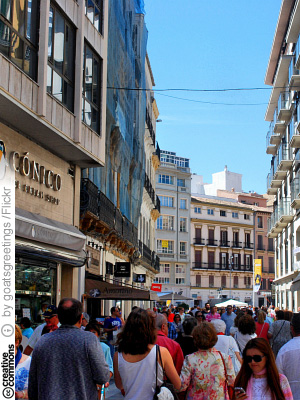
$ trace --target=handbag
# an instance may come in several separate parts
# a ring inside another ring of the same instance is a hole
[[[218,352],[220,355],[223,363],[225,374],[225,391],[227,390],[229,397],[230,400],[234,399],[234,389],[233,387],[228,385],[228,379],[227,370],[224,359],[221,352],[219,350]]]
[[[160,361],[162,368],[163,368],[163,365],[159,346],[157,344],[156,346],[156,384],[155,393],[153,399],[156,400],[178,400],[178,398],[173,385],[170,383],[168,383],[165,377],[165,373],[164,368],[163,371],[163,384],[159,387],[157,383],[158,367],[158,353],[159,355]]]

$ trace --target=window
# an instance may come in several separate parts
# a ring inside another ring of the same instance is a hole
[[[263,220],[262,216],[258,216],[257,218],[257,222],[258,228],[263,228]]]
[[[85,0],[85,14],[98,31],[102,34],[103,34],[103,0]]]
[[[187,200],[185,199],[180,199],[180,209],[187,209]]]
[[[165,215],[161,215],[157,220],[157,226],[156,224],[157,229],[162,230],[174,230],[174,217],[172,216]]]
[[[214,215],[214,210],[212,209],[207,209],[207,214],[210,215]]]
[[[169,274],[170,270],[170,264],[160,264],[160,273],[162,273]]]
[[[232,218],[234,218],[238,219],[238,213],[236,212],[232,212]]]
[[[273,238],[268,238],[268,251],[274,251],[274,249]]]
[[[262,235],[258,235],[257,238],[257,243],[258,241],[257,246],[257,250],[264,250],[263,243],[263,237]]]
[[[226,275],[222,275],[221,278],[221,287],[224,288],[226,287]]]
[[[250,215],[248,214],[244,214],[244,220],[250,220]]]
[[[227,237],[228,239],[228,234],[226,230],[222,230],[220,233],[220,240],[221,238],[220,243],[221,241],[220,245],[223,246],[228,246],[228,242]]]
[[[183,265],[176,265],[176,274],[185,274],[185,266]]]
[[[220,216],[225,217],[226,217],[226,211],[224,210],[220,210]]]
[[[157,252],[160,253],[168,254],[172,254],[174,250],[174,241],[166,240],[159,240],[158,238],[157,243]]]
[[[97,133],[100,134],[100,96],[101,90],[100,86],[101,78],[100,79],[101,63],[100,59],[87,44],[84,45],[83,68],[83,80],[82,97],[83,95],[82,104],[82,120],[89,126]]]
[[[187,230],[187,218],[180,217],[180,232],[186,232]]]
[[[178,284],[185,284],[185,278],[175,278],[175,283]]]
[[[158,183],[168,184],[173,185],[174,183],[174,176],[167,175],[161,174],[159,174],[158,181]]]
[[[233,246],[236,247],[240,247],[239,238],[239,232],[233,232]]]
[[[234,276],[233,279],[233,284],[234,288],[238,288],[238,276]]]
[[[158,276],[155,277],[153,282],[156,283],[165,284],[169,284],[169,278],[167,277],[156,277]]]
[[[164,196],[158,196],[160,201],[160,205],[166,207],[174,207],[174,197]]]
[[[251,277],[244,277],[244,283],[247,288],[250,288],[251,286]]]
[[[214,287],[214,276],[213,275],[209,275],[209,287]]]
[[[196,275],[196,286],[201,286],[201,275]]]
[[[38,49],[39,11],[39,0],[20,0],[14,1],[12,0],[0,1],[0,52],[10,59],[15,64],[35,81],[37,81],[37,70],[38,58],[37,53]]]
[[[201,214],[201,207],[194,207],[194,212],[200,214]]]
[[[177,186],[180,187],[185,187],[185,179],[178,178],[177,181]]]
[[[72,112],[74,111],[74,81],[75,59],[75,29],[63,16],[55,7],[51,5],[49,15],[49,27],[48,50],[47,83],[47,91],[52,94],[55,98],[63,104]]]
[[[274,257],[269,257],[268,260],[269,267],[269,271],[267,272],[271,273],[274,273]]]
[[[186,255],[186,247],[187,243],[185,242],[180,242],[180,255]]]

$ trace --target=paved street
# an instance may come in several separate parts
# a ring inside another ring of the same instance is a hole
[[[106,395],[106,399],[120,400],[125,398],[123,396],[121,393],[118,388],[116,388],[115,384],[113,379],[111,379],[109,389],[108,387],[108,391]]]

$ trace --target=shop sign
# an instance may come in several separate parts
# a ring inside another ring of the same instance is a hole
[[[11,151],[9,158],[9,162],[12,169],[17,173],[25,177],[27,177],[34,182],[46,187],[45,188],[53,190],[53,192],[59,192],[62,187],[62,178],[60,174],[56,173],[52,170],[47,168],[36,161],[30,158],[29,152],[25,152],[22,154],[15,151]],[[60,201],[58,198],[52,195],[44,193],[42,190],[37,189],[33,186],[26,184],[21,183],[18,179],[15,182],[15,188],[23,191],[33,196],[44,200],[53,204],[58,205]]]
[[[152,292],[153,291],[161,292],[162,290],[162,284],[158,284],[152,283],[151,288]]]
[[[135,274],[135,277],[134,282],[139,283],[146,283],[146,274]]]
[[[130,279],[131,273],[131,266],[130,262],[116,262],[115,267],[114,276],[119,278],[125,277],[129,277]]]

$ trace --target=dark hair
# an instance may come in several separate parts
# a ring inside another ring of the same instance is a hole
[[[120,307],[115,306],[111,307],[110,311],[112,315],[113,311],[114,313],[116,309],[120,309],[118,308]]]
[[[197,326],[197,321],[195,317],[189,317],[184,320],[183,324],[182,324],[185,335],[191,335],[192,332],[194,327]]]
[[[91,322],[90,322],[86,325],[85,330],[85,331],[89,331],[94,330],[97,332],[99,338],[101,333],[100,325],[97,321],[93,321]]]
[[[168,314],[167,311],[163,311],[160,313],[166,315],[167,319],[168,318]]]
[[[22,319],[21,317],[20,324],[21,325],[23,325],[25,329],[30,327],[31,326],[31,322],[29,318],[27,317],[23,317]]]
[[[238,323],[241,317],[245,315],[243,311],[240,311],[236,316],[234,320],[234,326],[237,327],[238,327]]]
[[[124,327],[118,335],[117,345],[119,346],[118,351],[126,354],[139,355],[147,353],[149,343],[150,344],[155,344],[157,333],[156,335],[155,315],[151,312],[147,312],[145,309],[137,308],[130,313],[127,319]]]
[[[195,314],[195,318],[197,318],[197,316],[200,312],[201,313],[202,321],[205,321],[206,320],[205,315],[201,312],[203,311],[198,310]]]
[[[215,328],[212,324],[207,322],[203,322],[202,324],[198,325],[193,329],[192,334],[194,340],[194,344],[196,348],[203,350],[206,350],[211,348],[216,344],[218,340],[217,333]]]
[[[138,308],[138,306],[133,306],[132,309],[132,311]]]
[[[238,330],[244,335],[248,334],[252,334],[256,332],[256,326],[255,322],[252,317],[248,314],[245,314],[239,319],[238,324]]]
[[[74,325],[79,321],[83,311],[83,308],[82,304],[79,300],[72,298],[65,298],[60,301],[58,308],[58,316],[59,322],[63,325]]]
[[[180,314],[176,313],[174,316],[174,321],[175,319],[175,318],[179,317],[181,321],[181,317]]]
[[[266,366],[267,372],[267,383],[270,390],[273,398],[277,400],[284,400],[285,398],[280,385],[279,373],[275,362],[275,358],[272,350],[269,344],[266,339],[262,338],[257,338],[249,340],[246,345],[243,352],[243,359],[245,359],[248,349],[257,349],[266,356],[267,360]],[[236,378],[234,386],[241,387],[246,391],[248,383],[252,375],[252,371],[248,363],[244,361],[238,374]]]
[[[253,314],[253,311],[251,309],[247,309],[246,312],[246,314],[250,315],[252,318]]]
[[[292,318],[293,314],[292,311],[290,311],[286,310],[285,312],[284,310],[284,320],[285,320],[290,322]]]
[[[276,315],[276,319],[279,320],[283,320],[284,318],[284,311],[282,310],[277,310],[276,312],[275,310]]]
[[[291,321],[291,324],[293,328],[295,334],[298,335],[300,334],[300,314],[298,313],[294,313]]]

